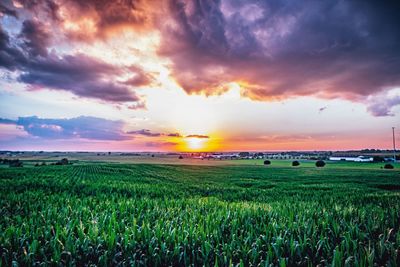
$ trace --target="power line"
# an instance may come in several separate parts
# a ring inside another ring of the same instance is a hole
[[[393,144],[393,162],[396,163],[396,154],[395,139],[395,127],[392,127]]]

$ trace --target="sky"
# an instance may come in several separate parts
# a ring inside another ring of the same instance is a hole
[[[392,127],[397,127],[396,138],[400,144],[400,7],[399,1],[358,1],[336,0],[328,1],[262,0],[167,0],[163,1],[149,0],[1,0],[0,5],[0,150],[131,151],[266,151],[289,150],[343,150],[373,148],[388,149],[392,147]]]

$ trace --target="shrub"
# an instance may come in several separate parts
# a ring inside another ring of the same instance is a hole
[[[56,165],[68,165],[69,163],[68,159],[66,158],[61,159],[60,161],[56,162]]]
[[[316,161],[315,165],[317,166],[315,167],[324,167],[325,166],[325,162],[321,160],[317,160],[319,161]]]
[[[391,164],[385,164],[384,167],[384,169],[394,169],[394,166]]]
[[[374,156],[373,158],[373,162],[384,162],[385,161],[383,157],[379,156]]]
[[[18,159],[14,160],[11,160],[7,163],[9,163],[9,167],[23,167],[23,163]]]
[[[271,163],[271,161],[269,160],[265,160],[264,163],[264,165],[270,165]]]
[[[293,161],[292,164],[292,166],[299,166],[300,164],[300,162],[298,161]]]
[[[240,152],[239,155],[241,157],[249,157],[250,155],[250,153],[248,152]]]

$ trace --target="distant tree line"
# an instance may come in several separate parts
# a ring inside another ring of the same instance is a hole
[[[0,159],[0,163],[3,164],[8,164],[10,168],[11,167],[23,167],[23,162],[18,159]]]

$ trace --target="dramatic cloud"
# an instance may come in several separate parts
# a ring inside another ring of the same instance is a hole
[[[170,57],[173,63],[173,74],[187,92],[203,92],[207,94],[220,93],[228,82],[238,82],[244,89],[243,94],[253,99],[278,99],[302,95],[318,95],[324,97],[338,97],[356,100],[388,88],[400,85],[400,33],[398,29],[400,24],[399,3],[395,1],[313,1],[288,3],[284,1],[172,1],[171,10],[175,23],[167,24],[168,30],[164,31],[161,54]]]
[[[6,33],[0,23],[0,66],[9,70],[14,70],[18,67],[17,66],[22,64],[26,64],[27,61],[25,55],[17,48],[13,45],[11,44],[9,35]]]
[[[24,41],[24,46],[29,52],[32,56],[47,56],[47,48],[49,44],[50,39],[50,35],[45,29],[44,25],[38,22],[36,22],[31,20],[27,20],[23,22],[21,31],[20,36]]]
[[[49,0],[13,0],[12,3],[16,6],[21,7],[25,10],[29,10],[30,12],[36,16],[42,15],[46,15],[47,20],[59,21],[59,5],[55,2],[57,1]],[[8,0],[4,0],[10,2],[12,2]]]
[[[109,32],[119,28],[126,28],[138,30],[148,29],[152,24],[154,17],[154,13],[158,12],[163,3],[159,1],[129,0],[118,1],[96,0],[89,0],[85,1],[75,0],[18,0],[14,2],[17,3],[34,14],[38,13],[56,23],[59,27],[64,29],[67,36],[74,40],[85,41],[92,41],[98,38],[105,38]]]
[[[95,98],[112,102],[120,102],[139,101],[139,98],[130,89],[130,87],[120,82],[110,80],[121,73],[121,69],[82,54],[60,57],[50,56],[45,59],[39,58],[32,61],[21,69],[25,70],[18,79],[22,82],[39,87],[66,90],[71,92],[79,96]]]
[[[400,15],[400,3],[396,1],[321,1],[317,0],[288,2],[284,1],[234,0],[201,1],[181,0],[156,1],[132,0],[117,1],[97,0],[81,1],[77,0],[8,0],[0,5],[0,16],[8,16],[19,23],[0,24],[0,66],[16,73],[20,82],[29,85],[32,90],[44,88],[69,91],[79,96],[93,98],[115,103],[130,102],[129,109],[144,108],[144,100],[138,96],[135,89],[155,84],[155,76],[160,77],[156,82],[165,85],[176,81],[187,93],[219,94],[229,89],[229,84],[234,82],[240,85],[242,96],[257,100],[272,100],[311,95],[326,98],[341,98],[365,103],[367,98],[400,85]],[[113,41],[114,36],[125,36],[125,31],[134,33],[131,43],[138,43],[137,47],[123,50],[128,44]],[[136,53],[133,65],[127,67],[125,59]],[[367,108],[373,115],[384,114],[390,115],[390,111],[375,112],[377,108]],[[139,38],[151,32],[155,34],[145,42]],[[101,48],[108,47],[104,53],[97,48],[87,46],[100,44]],[[153,42],[157,48],[145,50]],[[158,73],[150,73],[144,65]],[[143,58],[150,59],[142,66]],[[16,27],[20,28],[19,34],[15,34]],[[122,59],[112,60],[122,54]],[[388,108],[394,105],[389,100]]]
[[[139,109],[143,104],[133,90],[137,86],[141,86],[150,82],[149,74],[144,73],[138,66],[120,67],[114,66],[97,59],[81,54],[59,56],[47,53],[47,47],[49,40],[48,34],[42,28],[41,24],[31,21],[25,21],[21,32],[19,36],[24,40],[23,44],[30,53],[24,54],[21,49],[11,44],[9,35],[0,27],[0,65],[10,70],[20,70],[20,74],[18,80],[26,84],[33,86],[32,89],[39,89],[46,88],[70,91],[79,96],[99,99],[112,102],[141,102],[137,106]],[[118,81],[118,76],[128,74],[130,78],[126,81]]]
[[[67,3],[75,5],[80,15],[92,14],[96,21],[97,28],[102,29],[109,27],[124,25],[142,25],[148,23],[150,19],[148,14],[145,9],[145,2],[147,1],[133,0],[120,1],[94,0],[83,1],[77,0],[68,0]]]
[[[0,3],[0,18],[2,15],[6,15],[11,16],[17,18],[18,18],[17,12],[15,10],[8,7],[2,3]]]
[[[0,124],[14,124],[22,128],[31,135],[37,137],[49,139],[67,139],[78,138],[98,140],[124,140],[132,138],[125,135],[122,129],[125,124],[121,121],[114,121],[101,118],[82,116],[69,119],[58,119],[38,118],[36,115],[31,117],[19,117],[18,120],[14,121],[7,119],[0,119]]]

